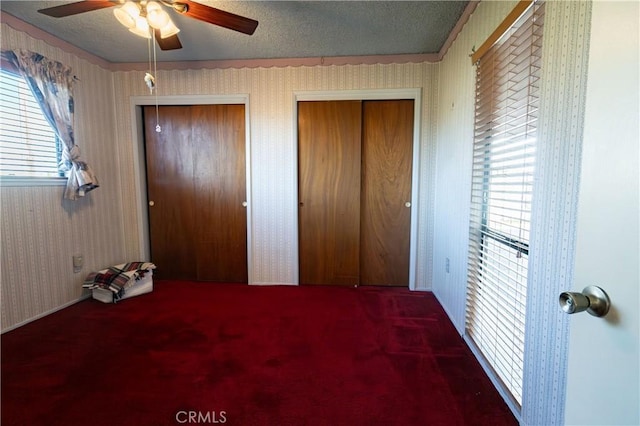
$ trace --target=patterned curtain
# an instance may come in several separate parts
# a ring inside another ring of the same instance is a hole
[[[58,168],[69,176],[63,198],[75,200],[99,186],[98,180],[87,163],[81,160],[79,147],[75,144],[73,127],[74,115],[73,87],[74,77],[70,68],[58,62],[48,59],[37,53],[25,50],[8,50],[2,52],[2,60],[14,67],[22,76],[32,91],[44,114],[63,146],[62,157]]]

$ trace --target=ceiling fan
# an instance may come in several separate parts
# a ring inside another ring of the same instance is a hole
[[[133,1],[115,0],[85,0],[38,10],[38,12],[52,17],[59,18],[111,7],[119,6],[114,12],[116,18],[132,32],[143,37],[150,38],[150,29],[154,34],[159,46],[163,50],[171,50],[183,48],[177,34],[179,30],[170,19],[168,13],[159,5],[161,4],[183,15],[199,20],[249,35],[253,34],[258,24],[258,21],[218,9],[191,0],[160,0],[156,1],[138,0]]]

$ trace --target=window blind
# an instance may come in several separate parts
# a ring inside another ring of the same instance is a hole
[[[534,178],[544,4],[534,1],[476,62],[476,96],[471,205],[470,241],[466,319],[466,333],[518,406],[522,404],[522,389],[529,239],[532,195]]]
[[[44,116],[33,94],[21,76],[2,70],[0,76],[0,175],[5,176],[28,177],[58,177],[63,175],[58,169],[58,164],[60,159],[61,147],[55,133]]]

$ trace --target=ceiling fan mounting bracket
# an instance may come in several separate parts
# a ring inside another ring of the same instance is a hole
[[[173,9],[182,14],[187,13],[189,8],[187,4],[181,3],[175,3],[172,5]]]
[[[188,4],[174,1],[172,0],[160,0],[160,2],[166,6],[171,8],[177,12],[183,14],[187,12],[189,8]]]

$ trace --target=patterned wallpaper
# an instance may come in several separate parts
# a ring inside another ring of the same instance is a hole
[[[132,135],[131,96],[148,96],[141,71],[108,71],[2,23],[2,48],[28,48],[71,66],[80,80],[76,88],[76,135],[83,154],[97,173],[102,186],[77,203],[62,202],[62,187],[2,187],[2,331],[7,330],[77,301],[82,296],[81,283],[85,273],[117,263],[139,259],[143,252],[139,238],[139,210],[144,206],[135,189],[136,183],[135,141]],[[249,249],[253,267],[249,272],[250,282],[256,284],[288,284],[297,282],[297,164],[293,116],[294,92],[309,91],[419,88],[422,92],[422,113],[418,185],[418,226],[416,278],[417,290],[431,289],[431,250],[433,234],[433,186],[435,166],[432,122],[436,118],[431,89],[437,80],[438,64],[424,63],[399,64],[309,66],[274,68],[159,70],[156,77],[160,96],[181,95],[248,95],[250,116],[252,243]],[[85,267],[81,274],[73,274],[71,256],[76,253],[85,255]]]
[[[522,420],[526,424],[564,425],[565,393],[566,389],[569,317],[558,308],[557,300],[560,293],[574,287],[576,229],[584,122],[592,2],[580,2],[548,1],[545,7],[545,17],[537,162],[532,209],[532,229],[530,242],[529,275],[527,306],[525,362],[523,398]]]
[[[430,104],[431,94],[430,83],[437,70],[437,65],[425,63],[405,64],[354,65],[272,68],[213,69],[157,71],[158,95],[226,95],[245,94],[249,95],[251,178],[251,240],[250,255],[252,267],[248,275],[252,284],[297,284],[297,162],[295,141],[294,94],[300,91],[322,91],[410,88],[422,88],[422,115],[420,173],[419,182],[414,183],[420,187],[418,219],[417,263],[416,280],[418,289],[431,289],[430,252],[432,233],[434,151],[430,136],[435,108]],[[116,135],[123,182],[131,188],[135,178],[133,154],[136,144],[132,139],[130,97],[149,95],[141,81],[144,73],[137,71],[123,72],[115,71]],[[139,231],[134,209],[124,211],[125,235],[137,236]],[[141,206],[141,202],[131,190],[123,193],[125,206]],[[138,239],[130,238],[126,241],[128,253],[133,256],[139,252]]]
[[[543,67],[538,160],[533,210],[528,298],[523,399],[521,418],[522,424],[563,424],[567,361],[567,317],[557,306],[558,293],[573,286],[575,230],[581,151],[591,9],[591,2],[548,1],[546,6],[543,48]],[[513,7],[516,2],[488,2],[482,1],[440,65],[440,81],[438,87],[435,194],[433,266],[433,290],[459,331],[464,333],[466,292],[471,150],[473,125],[474,73],[469,57],[472,48],[479,46]],[[444,268],[449,257],[449,274]]]
[[[63,200],[63,186],[22,187],[0,187],[0,205],[2,242],[1,253],[1,315],[2,329],[5,330],[74,302],[83,295],[81,284],[86,272],[126,260],[123,228],[119,165],[116,161],[116,146],[111,135],[115,126],[112,99],[112,73],[75,56],[15,30],[3,23],[1,29],[3,49],[23,48],[35,51],[70,66],[79,80],[74,89],[76,119],[75,136],[83,156],[96,172],[102,186],[76,202]],[[72,254],[83,254],[85,267],[81,273],[73,274]]]
[[[437,119],[435,195],[433,258],[433,290],[458,330],[462,335],[465,325],[465,306],[467,275],[467,255],[469,240],[469,212],[474,117],[475,70],[469,56],[474,46],[478,48],[513,8],[517,1],[481,2],[440,64],[440,78],[437,86]],[[446,272],[447,259],[449,259],[449,272]]]

